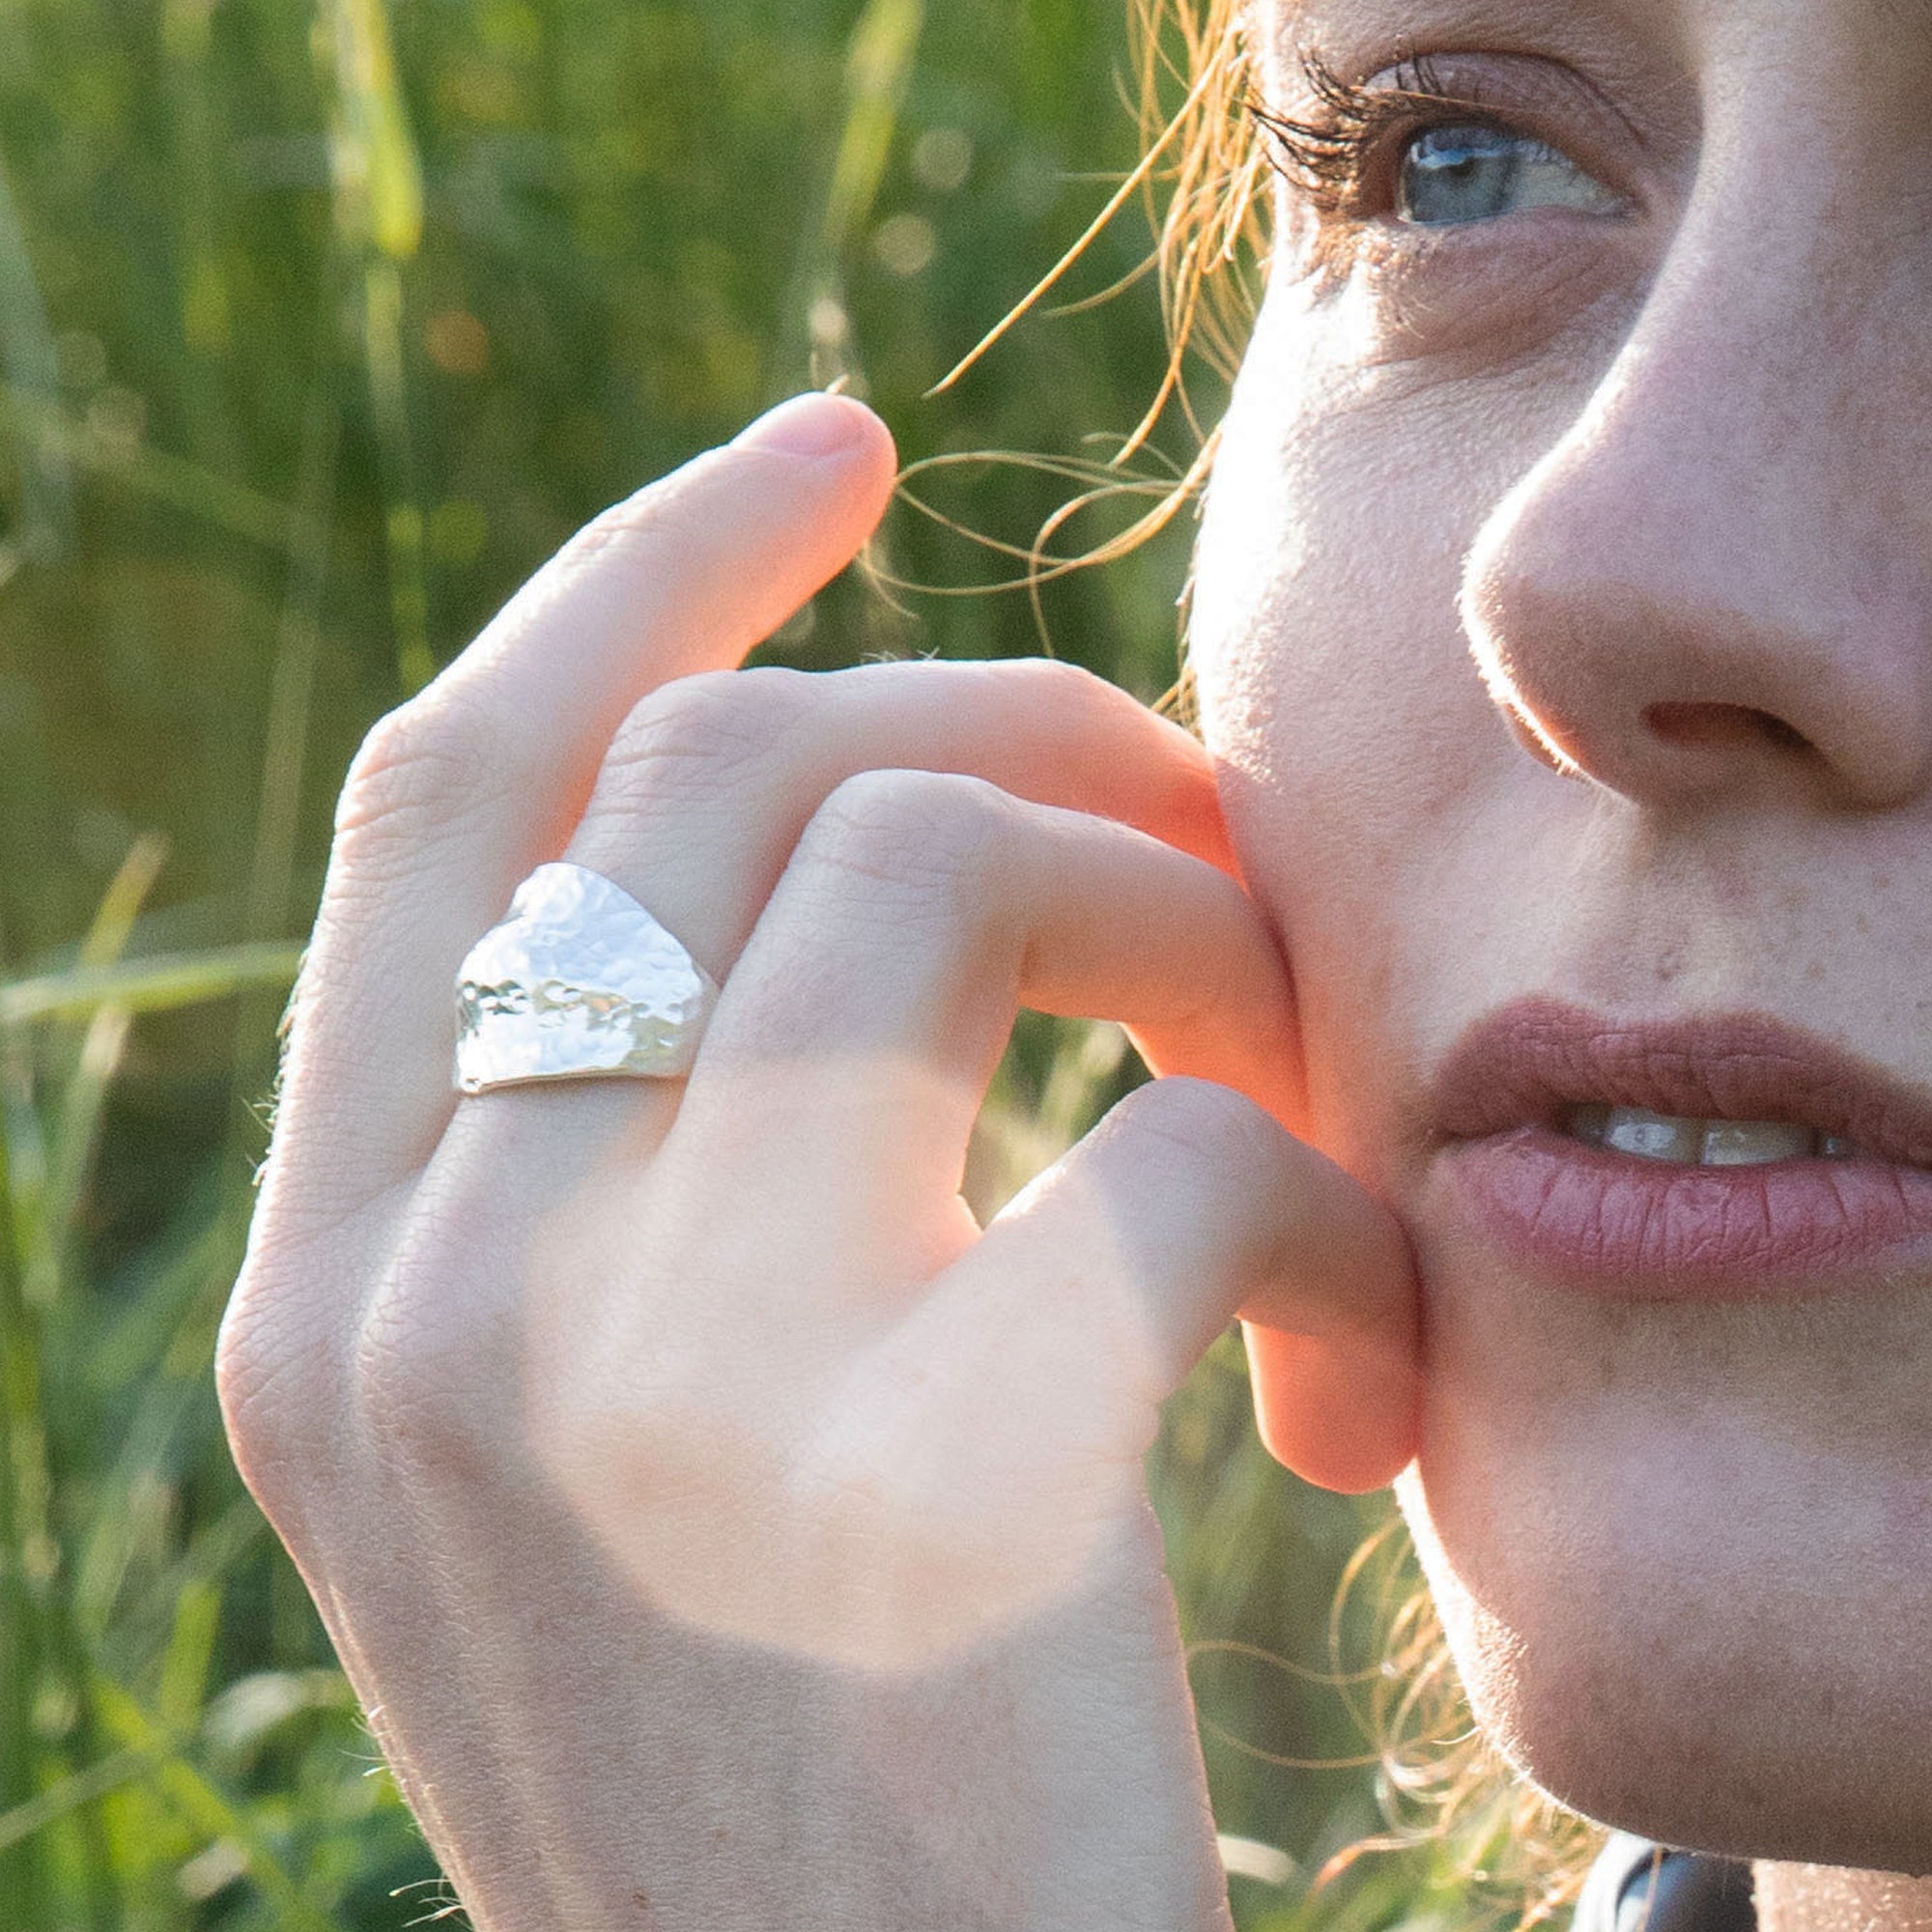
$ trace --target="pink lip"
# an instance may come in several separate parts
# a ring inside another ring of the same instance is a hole
[[[1502,1249],[1575,1287],[1631,1296],[1745,1296],[1831,1292],[1847,1272],[1932,1237],[1932,1102],[1890,1075],[1781,1022],[1756,1015],[1653,1023],[1621,1022],[1541,998],[1513,1004],[1474,1027],[1455,1046],[1434,1083],[1435,1117],[1446,1139],[1441,1163],[1460,1208]],[[1852,1140],[1864,1152],[1853,1160],[1804,1159],[1758,1166],[1709,1169],[1648,1161],[1591,1147],[1559,1131],[1568,1110],[1582,1103],[1632,1106],[1682,1117],[1790,1121]]]

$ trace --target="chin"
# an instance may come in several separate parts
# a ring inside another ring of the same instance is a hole
[[[1924,1876],[1932,1873],[1932,1474],[1924,1465],[1922,1379],[1926,1282],[1898,1282],[1895,1293],[1748,1310],[1644,1304],[1563,1293],[1426,1240],[1432,1334],[1421,1454],[1397,1489],[1475,1719],[1511,1765],[1559,1804],[1594,1821],[1694,1852]]]
[[[1932,1873],[1932,1754],[1927,1751],[1922,1682],[1889,1687],[1864,1682],[1854,1618],[1822,1618],[1816,1651],[1735,1643],[1704,1587],[1671,1590],[1645,1574],[1581,1562],[1574,1572],[1540,1557],[1531,1588],[1471,1590],[1450,1556],[1430,1512],[1424,1477],[1411,1470],[1398,1489],[1473,1716],[1507,1762],[1548,1796],[1582,1817],[1680,1848],[1742,1859],[1842,1865],[1920,1876]]]

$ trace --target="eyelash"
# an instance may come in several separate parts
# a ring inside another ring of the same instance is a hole
[[[1309,89],[1323,111],[1318,119],[1300,120],[1273,111],[1259,99],[1249,99],[1245,110],[1265,138],[1269,165],[1326,217],[1359,216],[1366,212],[1376,165],[1390,139],[1399,133],[1417,133],[1451,117],[1462,123],[1492,121],[1493,117],[1477,104],[1456,97],[1438,83],[1435,70],[1425,55],[1407,58],[1393,71],[1390,85],[1372,88],[1344,78],[1312,52],[1304,52],[1299,63]]]

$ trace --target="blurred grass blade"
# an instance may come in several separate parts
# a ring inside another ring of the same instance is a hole
[[[104,1006],[119,1003],[136,1013],[171,1009],[226,997],[253,987],[291,985],[300,965],[301,948],[288,944],[254,944],[200,952],[159,955],[104,967],[79,967],[67,972],[0,982],[0,1028],[33,1021],[85,1016]]]
[[[394,641],[399,681],[406,694],[421,689],[435,673],[429,639],[424,514],[416,482],[415,439],[409,413],[404,351],[404,293],[401,267],[414,258],[422,242],[424,214],[420,161],[396,67],[385,0],[329,0],[325,14],[333,59],[330,151],[337,233],[362,261],[360,333],[376,434],[385,516]]]
[[[411,422],[403,343],[404,289],[399,264],[378,256],[368,262],[363,288],[363,344],[380,456],[384,499],[391,605],[399,683],[412,696],[432,680],[436,668],[428,637],[428,588],[425,518],[419,498],[414,435]]]
[[[396,69],[389,22],[384,0],[331,0],[326,14],[332,43],[334,79],[330,152],[337,217],[350,240],[371,245],[395,262],[414,255],[423,235],[423,197],[419,159]]]
[[[56,401],[14,380],[0,385],[0,425],[31,446],[39,456],[109,477],[152,500],[183,511],[215,528],[273,550],[286,550],[294,539],[294,518],[282,504],[195,463],[139,443],[108,436],[73,419]]]
[[[98,1672],[90,1689],[104,1726],[128,1748],[151,1760],[153,1779],[181,1816],[211,1840],[227,1839],[242,1849],[248,1873],[275,1913],[274,1924],[288,1932],[343,1932],[336,1919],[308,1901],[249,1810],[227,1795],[176,1746],[165,1727],[124,1687]]]
[[[45,1215],[50,1264],[60,1266],[63,1245],[76,1217],[108,1091],[128,1037],[132,1014],[123,1006],[99,1006],[89,1017],[80,1048],[57,1083],[59,1097],[47,1162]],[[167,858],[167,840],[156,833],[137,837],[100,902],[78,954],[82,969],[104,969],[117,963],[133,931],[141,908]],[[28,1300],[40,1306],[51,1300],[55,1283],[28,1278]]]
[[[53,404],[58,393],[59,372],[53,340],[11,184],[4,166],[0,166],[0,366],[10,386]],[[50,561],[71,544],[73,528],[71,481],[61,452],[36,442],[22,448],[17,465],[21,497],[20,554],[40,561]]]
[[[322,628],[322,608],[331,554],[331,514],[341,447],[341,403],[326,367],[311,395],[304,422],[299,491],[301,535],[289,559],[264,737],[255,845],[249,879],[243,937],[252,942],[270,941],[285,930],[299,830],[298,811]]]
[[[1217,1839],[1224,1868],[1228,1873],[1278,1888],[1290,1885],[1297,1874],[1294,1861],[1276,1848],[1248,1838],[1223,1833]]]
[[[34,1718],[46,1659],[45,1589],[57,1559],[47,1529],[48,1478],[41,1400],[40,1329],[24,1300],[23,1277],[33,1257],[23,1248],[13,1143],[16,1110],[0,1094],[5,1120],[0,1122],[0,1804],[12,1813],[36,1796],[43,1758]],[[0,1889],[30,1925],[45,1908],[47,1876],[38,1845],[24,1839],[11,1846],[0,1845]]]
[[[125,1748],[99,1761],[0,1815],[0,1854],[21,1844],[56,1821],[148,1773],[154,1760],[145,1752]]]
[[[840,132],[816,228],[804,229],[783,306],[794,327],[804,328],[804,380],[818,387],[854,380],[860,373],[850,342],[844,279],[847,260],[866,236],[884,178],[924,23],[924,0],[868,0],[847,42]]]
[[[242,936],[246,943],[271,943],[288,929],[301,828],[300,814],[323,636],[323,608],[332,554],[332,515],[342,445],[342,406],[331,365],[325,356],[305,412],[298,500],[304,536],[292,552],[285,582],[263,739],[255,830]],[[231,1071],[233,1090],[229,1170],[249,1173],[259,1164],[266,1143],[258,1109],[265,1076],[264,1062],[273,1048],[281,1002],[273,986],[246,994],[237,1003]]]
[[[56,1083],[57,1098],[48,1151],[43,1214],[44,1240],[26,1280],[26,1298],[36,1308],[51,1305],[69,1259],[67,1249],[81,1211],[86,1180],[99,1136],[107,1095],[128,1039],[133,1014],[125,1005],[99,1006],[88,1018],[82,1041]],[[130,939],[142,907],[167,857],[167,839],[150,832],[136,838],[100,902],[78,954],[82,970],[101,970],[114,966]]]
[[[136,838],[102,898],[81,949],[80,959],[84,967],[102,967],[116,962],[125,950],[142,907],[168,856],[168,840],[157,833],[146,833]]]
[[[185,1584],[178,1596],[171,1639],[162,1662],[156,1713],[161,1725],[173,1732],[185,1735],[195,1728],[207,1691],[209,1675],[221,1611],[221,1594],[213,1581],[203,1579]]]
[[[827,252],[837,259],[854,242],[875,205],[911,74],[924,17],[923,0],[870,0],[853,32],[848,53],[846,113],[824,212],[821,236]]]

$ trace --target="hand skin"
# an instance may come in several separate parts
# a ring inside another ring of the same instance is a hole
[[[298,991],[274,1149],[218,1355],[220,1393],[239,1465],[299,1566],[401,1785],[479,1932],[621,1927],[1225,1927],[1229,1922],[1171,1596],[1140,1469],[1163,1399],[1237,1314],[1278,1367],[1268,1441],[1316,1481],[1371,1489],[1409,1461],[1417,1404],[1415,1291],[1406,1239],[1383,1208],[1287,1130],[1300,1104],[1294,1011],[1277,945],[1236,879],[1204,751],[1127,696],[1066,666],[906,664],[818,676],[731,668],[855,553],[888,499],[894,453],[878,420],[850,400],[811,397],[607,514],[564,549],[440,680],[374,731],[348,780],[319,928]],[[725,987],[689,1082],[608,1081],[454,1096],[452,983],[460,960],[534,865],[565,856],[633,890]],[[957,1194],[969,1130],[1019,1006],[1122,1020],[1158,1078],[980,1231]]]

